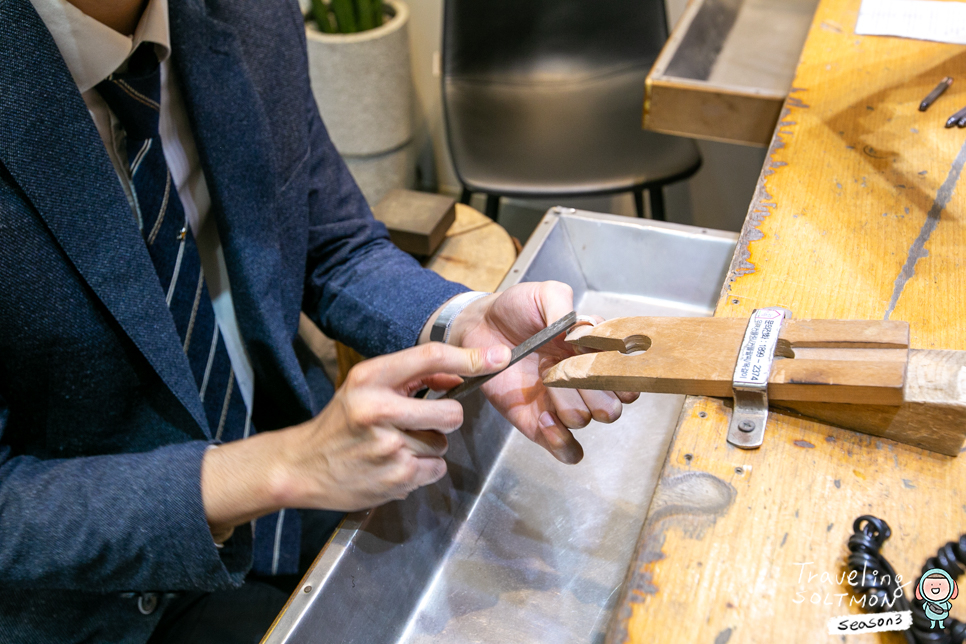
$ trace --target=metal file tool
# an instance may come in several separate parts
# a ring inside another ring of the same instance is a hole
[[[451,399],[460,400],[477,389],[483,384],[501,373],[549,342],[575,324],[578,316],[574,310],[567,314],[512,349],[510,361],[506,368],[494,373],[465,379],[463,383],[445,392],[431,392],[425,397],[429,399]]]

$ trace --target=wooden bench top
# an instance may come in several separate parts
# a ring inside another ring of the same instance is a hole
[[[904,39],[856,36],[853,31],[861,0],[822,0],[812,24],[793,85],[766,161],[715,316],[748,316],[755,307],[784,306],[801,318],[886,319],[909,321],[913,348],[966,350],[966,179],[959,180],[966,158],[966,130],[943,128],[946,118],[966,103],[966,47]],[[822,580],[822,572],[837,578],[842,572],[853,520],[869,513],[888,521],[893,533],[882,552],[913,587],[925,559],[966,531],[966,456],[952,458],[772,411],[762,448],[744,452],[725,443],[731,407],[714,398],[688,397],[608,637],[608,642],[832,642],[825,627],[829,618],[861,611],[836,597],[849,589]],[[955,77],[955,85],[924,114],[916,109],[927,93],[946,75]],[[899,636],[849,636],[847,642],[901,642]],[[952,617],[966,618],[966,598],[953,602]]]

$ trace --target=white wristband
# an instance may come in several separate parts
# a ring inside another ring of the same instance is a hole
[[[483,297],[490,295],[492,293],[471,291],[459,295],[453,298],[442,310],[434,322],[431,329],[430,336],[431,341],[447,342],[449,337],[453,322],[458,315],[472,302]]]

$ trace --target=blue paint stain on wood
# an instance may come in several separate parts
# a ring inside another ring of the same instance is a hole
[[[950,167],[946,178],[937,192],[936,196],[917,237],[912,243],[907,254],[907,259],[895,281],[893,293],[883,319],[888,320],[896,306],[906,284],[915,275],[915,266],[919,259],[925,258],[928,254],[925,246],[940,220],[941,213],[949,202],[966,160],[966,143],[964,143]],[[925,171],[919,173],[925,174]]]

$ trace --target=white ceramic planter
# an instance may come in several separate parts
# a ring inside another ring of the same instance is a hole
[[[375,204],[388,190],[398,187],[411,187],[413,179],[411,142],[413,134],[413,94],[408,35],[409,9],[401,0],[387,0],[386,4],[393,16],[378,28],[353,34],[324,34],[308,22],[306,28],[310,76],[314,95],[329,133],[337,149],[344,158],[370,204]]]

